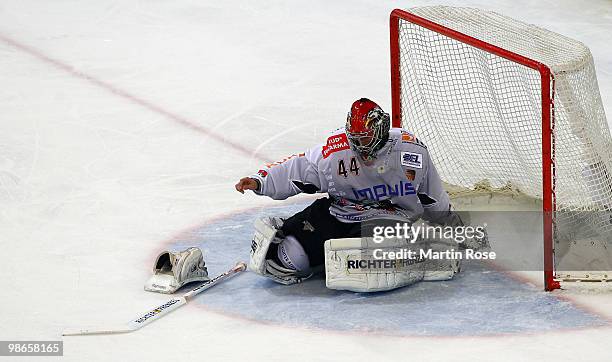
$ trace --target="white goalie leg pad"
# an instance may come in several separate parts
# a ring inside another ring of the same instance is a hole
[[[275,217],[265,217],[255,221],[255,232],[252,243],[249,265],[249,269],[258,274],[264,276],[284,285],[288,285],[298,283],[306,279],[312,275],[309,265],[308,258],[298,241],[292,235],[285,238],[280,238],[278,232],[283,223],[282,219]],[[272,243],[279,244],[278,255],[284,265],[280,265],[273,260],[267,258],[268,252]]]
[[[422,280],[424,275],[423,263],[406,258],[390,259],[374,259],[374,251],[378,249],[377,254],[385,249],[397,251],[407,242],[398,240],[385,242],[385,248],[381,250],[380,245],[374,243],[369,239],[351,238],[331,239],[325,242],[325,258],[326,286],[331,289],[359,292],[373,292],[390,290],[416,283]]]
[[[255,230],[251,246],[250,257],[248,269],[260,275],[265,275],[266,265],[266,257],[271,243],[279,243],[283,240],[277,236],[277,232],[278,232],[283,223],[283,219],[276,217],[262,217],[264,218],[257,219],[254,224]]]
[[[195,247],[191,247],[181,251],[165,251],[159,254],[155,262],[153,270],[154,274],[145,284],[144,289],[147,291],[157,292],[167,294],[173,293],[182,286],[191,282],[202,282],[210,280],[201,250]]]

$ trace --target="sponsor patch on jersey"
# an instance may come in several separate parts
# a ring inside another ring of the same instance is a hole
[[[408,169],[404,171],[406,176],[409,181],[415,181],[416,171],[411,169]]]
[[[348,139],[345,133],[337,134],[332,136],[327,139],[327,143],[323,146],[322,151],[323,158],[326,158],[333,153],[343,150],[350,149],[349,142],[348,144]]]
[[[377,185],[361,189],[352,189],[356,200],[361,200],[365,199],[378,201],[383,200],[387,198],[404,196],[413,195],[417,193],[414,187],[411,182],[400,181],[399,184],[392,185],[382,184]]]
[[[268,172],[264,170],[260,170],[256,173],[263,178],[265,178],[268,174]]]
[[[422,167],[422,154],[420,153],[405,152],[401,152],[401,165],[419,169],[423,168]]]

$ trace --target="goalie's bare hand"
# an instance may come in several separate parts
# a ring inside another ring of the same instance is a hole
[[[258,188],[258,184],[256,180],[252,178],[248,177],[244,177],[239,180],[239,181],[235,186],[236,190],[240,192],[240,193],[244,193],[245,190],[257,190]]]

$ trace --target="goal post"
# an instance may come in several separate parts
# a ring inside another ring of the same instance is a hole
[[[484,181],[497,188],[508,185],[541,202],[543,225],[543,265],[545,290],[560,288],[559,280],[608,280],[608,274],[600,265],[597,273],[582,271],[558,273],[562,266],[561,257],[555,254],[560,220],[570,220],[574,224],[596,219],[592,214],[612,211],[612,143],[597,85],[592,57],[588,49],[581,43],[550,31],[491,12],[477,9],[440,6],[428,6],[403,10],[395,9],[390,16],[392,123],[394,127],[407,127],[426,143],[443,182],[470,190]],[[597,242],[592,239],[580,244],[606,245],[612,232],[612,226],[601,223],[594,226]],[[580,252],[581,246],[571,246]]]

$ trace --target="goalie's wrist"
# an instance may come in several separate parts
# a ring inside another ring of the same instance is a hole
[[[250,178],[255,181],[256,187],[254,191],[259,192],[261,192],[262,185],[260,180],[259,180],[255,178]]]

